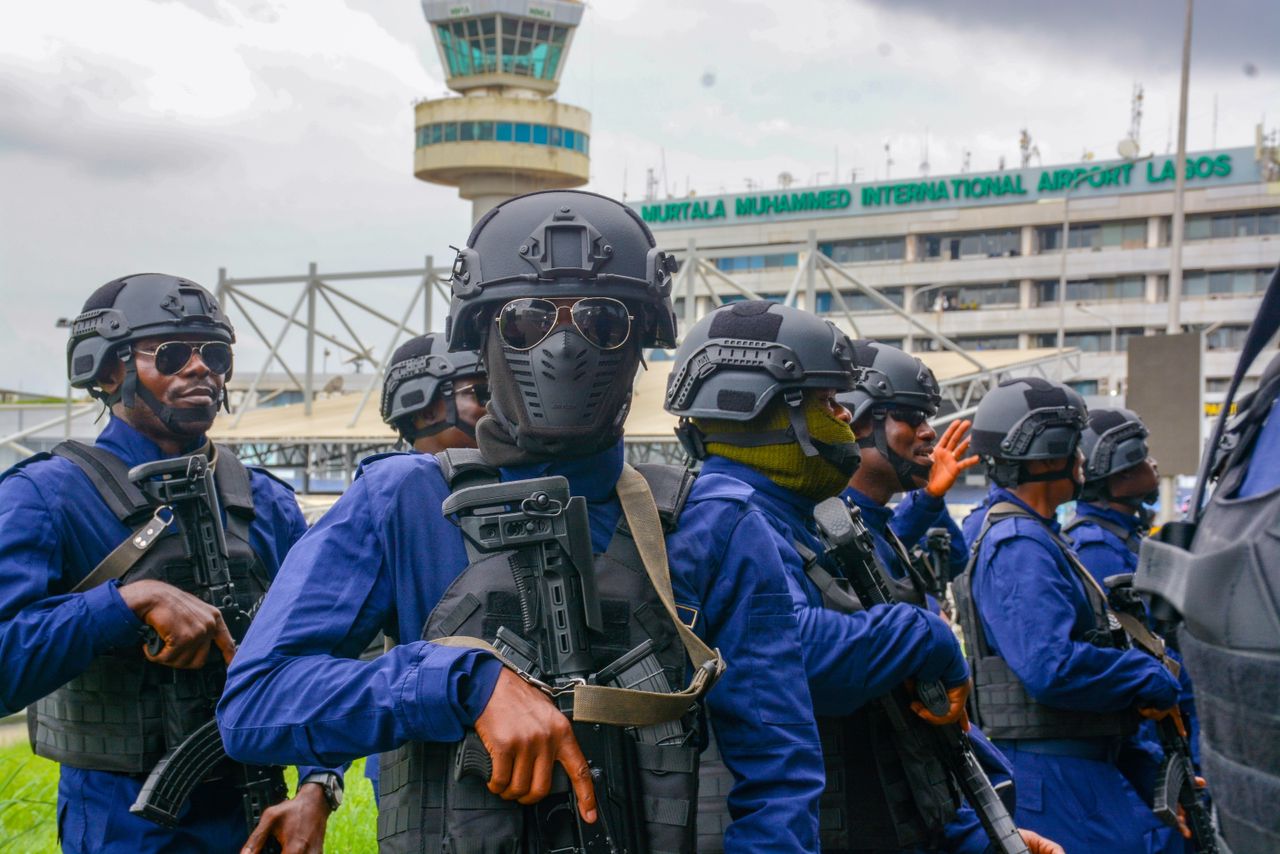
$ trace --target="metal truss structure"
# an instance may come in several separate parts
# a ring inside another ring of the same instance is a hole
[[[301,471],[301,491],[306,492],[318,481],[322,490],[348,485],[359,460],[368,454],[391,449],[392,444],[375,442],[366,437],[343,441],[308,434],[304,416],[311,416],[318,389],[317,355],[335,350],[350,362],[372,365],[374,372],[346,426],[354,427],[380,386],[387,362],[400,342],[445,324],[434,308],[436,296],[447,303],[447,267],[436,267],[429,255],[421,268],[321,273],[314,262],[303,275],[232,277],[220,268],[216,294],[244,338],[254,336],[266,349],[266,355],[247,388],[234,399],[233,429],[248,411],[268,404],[286,390],[300,393],[304,414],[295,436],[280,442],[246,441],[234,447],[249,463]],[[844,297],[860,293],[907,322],[909,341],[930,338],[935,348],[952,352],[972,366],[972,371],[940,383],[944,401],[938,424],[972,414],[983,394],[1006,377],[1033,373],[1048,376],[1063,359],[1078,368],[1078,350],[1064,350],[1047,357],[994,368],[985,362],[982,353],[969,351],[924,323],[819,251],[813,231],[806,242],[785,248],[800,253],[798,269],[781,301],[792,306],[816,306],[819,292],[830,293],[834,319],[855,337],[859,336],[858,313],[851,310]],[[719,269],[692,242],[676,255],[682,260],[672,292],[683,304],[682,328],[689,329],[703,314],[727,302],[727,297],[779,299],[777,294],[762,295]],[[96,405],[68,405],[65,415],[0,438],[0,445],[27,454],[23,439],[44,432],[70,432],[72,422],[97,409]],[[628,441],[627,457],[630,462],[682,462],[685,454],[673,436],[668,440]],[[734,252],[779,251],[776,247],[737,247]],[[283,375],[287,383],[271,382],[268,377]]]

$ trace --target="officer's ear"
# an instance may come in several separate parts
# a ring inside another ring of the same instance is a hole
[[[870,412],[866,412],[851,425],[856,439],[863,439],[871,436],[873,432],[873,420]]]

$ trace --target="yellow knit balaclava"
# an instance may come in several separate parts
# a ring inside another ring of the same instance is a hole
[[[779,485],[816,501],[838,495],[847,485],[852,472],[844,472],[821,456],[806,456],[798,443],[793,438],[788,442],[750,447],[707,441],[706,448],[708,452],[749,466]],[[746,422],[702,418],[694,419],[695,425],[708,436],[719,434],[746,434],[785,431],[790,425],[787,403],[778,396],[755,418]],[[802,408],[811,439],[831,445],[847,445],[856,441],[850,425],[834,417],[826,407],[810,395],[806,395]]]

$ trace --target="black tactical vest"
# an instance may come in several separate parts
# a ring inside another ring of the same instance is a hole
[[[1185,620],[1177,633],[1185,663],[1195,681],[1196,704],[1201,726],[1201,751],[1205,777],[1211,780],[1220,833],[1236,854],[1272,854],[1280,849],[1280,713],[1276,709],[1280,680],[1280,488],[1245,498],[1235,497],[1250,465],[1280,466],[1280,460],[1254,459],[1256,439],[1280,391],[1280,356],[1265,369],[1259,391],[1241,401],[1240,410],[1223,437],[1220,479],[1196,526],[1189,553],[1175,546],[1151,540],[1144,542],[1135,584],[1139,589],[1157,593],[1174,604]]]
[[[1098,713],[1060,709],[1039,703],[1031,698],[1022,682],[1001,657],[990,648],[978,617],[971,590],[972,575],[982,543],[995,521],[1018,516],[1041,521],[1010,502],[1002,502],[989,509],[980,534],[972,546],[969,563],[965,570],[953,583],[957,614],[966,641],[965,650],[973,675],[974,686],[969,701],[969,714],[990,739],[1074,739],[1128,736],[1137,731],[1138,719],[1133,712]],[[1096,622],[1084,639],[1100,647],[1113,646],[1113,632],[1119,628],[1107,609],[1105,597],[1070,549],[1058,536],[1052,536],[1085,592]]]
[[[28,729],[32,748],[38,755],[78,768],[138,774],[149,772],[164,753],[211,719],[227,678],[223,657],[212,653],[201,670],[182,670],[151,663],[144,658],[140,643],[115,649],[95,658],[84,672],[28,709]],[[219,447],[216,457],[215,482],[223,509],[231,575],[239,608],[251,614],[269,586],[265,567],[249,544],[249,527],[255,515],[248,471],[229,448]],[[52,452],[74,462],[89,478],[108,507],[131,532],[150,519],[156,507],[128,478],[128,466],[111,452],[77,442],[63,442]],[[121,578],[121,584],[152,578],[192,592],[193,574],[185,538],[172,532],[166,534]]]
[[[411,742],[381,756],[378,837],[381,854],[546,854],[532,830],[532,808],[498,798],[476,777],[453,778],[457,744]],[[592,642],[591,654],[597,669],[602,669],[647,640],[651,640],[670,687],[685,683],[685,650],[650,581],[623,520],[604,554],[596,554],[594,564],[605,632]],[[698,761],[694,715],[675,724],[678,735],[660,744],[634,743],[640,782],[635,798],[642,803],[647,846],[636,854],[692,854]],[[501,627],[518,634],[523,630],[522,599],[511,570],[511,552],[497,552],[471,563],[453,582],[429,616],[421,634],[424,641],[462,634],[494,642]],[[637,468],[652,489],[664,527],[673,527],[692,482],[682,467],[641,464]],[[477,452],[439,454],[451,490],[498,481],[498,470],[483,463]]]
[[[943,764],[931,753],[905,756],[887,714],[874,702],[845,717],[817,717],[827,783],[820,800],[820,839],[823,853],[897,851],[914,847],[937,847],[945,824],[954,817],[960,801]],[[734,781],[713,740],[703,754],[699,773],[698,854],[724,852],[723,833],[730,821],[726,800]],[[834,578],[819,564],[818,556],[801,543],[794,543],[811,581],[823,592],[823,606],[845,614],[862,608],[842,578]],[[914,605],[925,602],[909,579],[890,579],[898,595],[910,594]],[[906,552],[893,537],[893,547],[902,560]]]

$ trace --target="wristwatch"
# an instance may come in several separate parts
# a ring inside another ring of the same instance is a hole
[[[336,811],[342,803],[344,791],[344,785],[340,776],[333,772],[325,771],[310,774],[300,782],[299,787],[308,783],[314,783],[320,786],[331,811]]]

